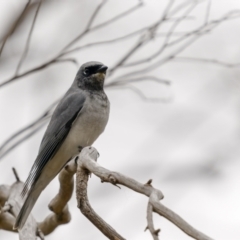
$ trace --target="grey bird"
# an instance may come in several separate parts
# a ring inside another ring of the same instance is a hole
[[[110,104],[103,88],[107,67],[99,62],[87,62],[81,66],[71,86],[59,103],[52,116],[51,120],[43,137],[38,154],[25,183],[21,194],[24,199],[24,203],[17,217],[14,227],[14,229],[21,229],[24,225],[28,217],[40,194],[70,159],[77,155],[82,148],[93,144],[100,134],[103,132],[108,121]]]

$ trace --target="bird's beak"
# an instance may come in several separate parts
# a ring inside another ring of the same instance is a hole
[[[107,71],[108,67],[104,65],[100,66],[97,70],[96,73],[102,73],[106,74],[106,69]]]

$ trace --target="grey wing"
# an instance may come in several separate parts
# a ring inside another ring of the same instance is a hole
[[[38,155],[33,165],[29,175],[24,185],[21,195],[24,197],[39,177],[43,169],[49,160],[54,157],[55,154],[67,136],[71,128],[72,124],[80,112],[82,108],[85,101],[85,97],[83,93],[79,93],[69,94],[65,95],[63,99],[59,104],[55,110],[52,117],[47,129],[44,135],[40,148]]]

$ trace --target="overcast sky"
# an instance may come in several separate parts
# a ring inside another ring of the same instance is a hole
[[[139,95],[128,89],[105,89],[111,103],[110,119],[105,131],[94,144],[100,153],[99,163],[108,169],[120,172],[144,183],[151,178],[154,186],[162,191],[165,197],[162,203],[177,213],[194,227],[215,239],[228,240],[237,240],[240,236],[239,224],[240,220],[240,180],[239,176],[240,162],[240,132],[239,119],[240,93],[239,68],[231,68],[203,62],[187,62],[173,61],[154,70],[151,74],[171,81],[171,85],[158,84],[153,82],[147,82],[134,84],[148,97],[163,99],[159,102],[143,101]],[[39,117],[48,106],[64,94],[72,82],[78,67],[70,63],[63,63],[54,65],[0,88],[0,144],[4,142],[9,136]],[[40,10],[32,38],[28,54],[21,71],[25,71],[53,57],[60,49],[83,29],[95,7],[100,1],[90,0],[51,1],[46,0]],[[147,198],[131,191],[124,187],[120,190],[107,183],[103,184],[93,175],[89,182],[89,199],[95,211],[127,239],[136,240],[151,239],[149,232],[144,232],[146,221]],[[180,56],[213,59],[228,63],[239,63],[240,18],[226,22],[187,48]],[[146,0],[143,7],[129,16],[84,38],[76,46],[95,41],[101,41],[123,35],[153,22],[161,15],[168,1]],[[15,167],[21,179],[25,180],[38,151],[39,146],[46,127],[5,156],[0,163],[0,184],[11,184],[15,180],[10,168]],[[78,240],[106,239],[78,210],[74,194],[70,202],[70,211],[73,219],[69,224],[61,226],[52,234],[45,238],[49,240],[62,239]],[[0,61],[0,83],[13,75],[25,44],[34,13],[34,8],[7,43]],[[122,55],[136,43],[137,37],[120,42],[87,49],[69,56],[74,56],[80,64],[93,60],[101,61],[111,68]],[[0,40],[4,37],[10,25],[22,10],[25,0],[0,0]],[[59,186],[56,178],[42,193],[33,210],[33,214],[40,222],[49,212],[47,205],[57,192]],[[156,228],[161,228],[160,240],[184,240],[190,238],[165,219],[155,215],[154,222]],[[135,5],[137,1],[109,0],[99,14],[96,23],[100,23]],[[209,20],[217,19],[232,10],[240,10],[240,2],[235,0],[212,0],[209,15]],[[178,31],[187,31],[196,27],[204,21],[208,1],[204,1],[190,14],[191,18],[178,27]],[[137,60],[156,50],[159,43],[157,39],[153,43],[139,51],[129,62]],[[0,239],[19,239],[16,234],[0,231]],[[116,76],[129,70],[121,67],[116,73]],[[163,25],[161,31],[165,32],[168,26]],[[176,0],[175,5],[182,1]]]

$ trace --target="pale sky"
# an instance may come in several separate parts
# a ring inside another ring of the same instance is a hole
[[[120,172],[144,183],[151,178],[154,186],[162,191],[165,197],[162,203],[177,213],[194,227],[215,239],[228,240],[236,240],[240,238],[240,210],[239,205],[240,199],[239,156],[240,132],[239,121],[240,91],[239,68],[226,68],[218,65],[194,62],[179,62],[175,61],[155,70],[152,74],[171,81],[171,86],[159,85],[152,82],[139,83],[135,86],[142,90],[146,96],[159,97],[166,101],[156,103],[143,101],[138,95],[127,89],[106,89],[111,105],[110,119],[105,131],[94,144],[100,153],[99,163],[106,168]],[[52,66],[0,89],[0,144],[16,131],[38,118],[49,105],[64,94],[72,82],[77,70],[76,66],[69,63]],[[28,56],[23,66],[22,71],[42,63],[54,55],[83,28],[98,1],[57,0],[42,4],[32,38]],[[101,184],[99,179],[93,176],[89,182],[89,199],[95,211],[127,239],[136,240],[152,240],[150,233],[144,231],[147,224],[146,219],[147,198],[131,191],[124,187],[120,190],[108,184]],[[214,59],[230,63],[239,63],[240,18],[221,24],[218,28],[189,47],[181,56]],[[109,39],[126,34],[134,29],[142,27],[158,18],[167,1],[147,0],[143,8],[126,19],[117,22],[105,29],[100,30],[83,39],[81,44]],[[45,128],[9,153],[0,163],[0,184],[11,184],[15,180],[10,168],[15,167],[24,182],[37,153]],[[64,239],[102,240],[106,238],[79,212],[74,194],[69,204],[72,220],[69,224],[61,226],[45,239],[47,240]],[[33,12],[13,37],[9,39],[0,62],[0,82],[13,75],[24,45],[33,14]],[[100,61],[110,67],[136,42],[135,38],[107,46],[101,46],[84,50],[73,55],[81,64],[91,60]],[[4,36],[6,25],[13,21],[24,1],[0,0],[0,37]],[[56,178],[44,191],[33,209],[33,214],[39,222],[50,213],[47,206],[59,188]],[[156,215],[154,219],[155,228],[161,228],[160,240],[184,240],[190,238],[168,221]],[[110,0],[96,19],[96,23],[102,22],[134,5],[137,1]],[[235,0],[213,0],[211,5],[210,20],[218,18],[232,10],[240,9],[240,2]],[[180,32],[196,26],[203,20],[208,0],[204,2],[191,13],[194,19],[178,27]],[[152,45],[148,46],[133,57],[131,61],[141,58],[158,47],[157,39]],[[0,239],[19,239],[16,234],[0,231]],[[127,69],[121,68],[116,74],[124,73]],[[163,26],[162,31],[166,30],[168,26]]]

